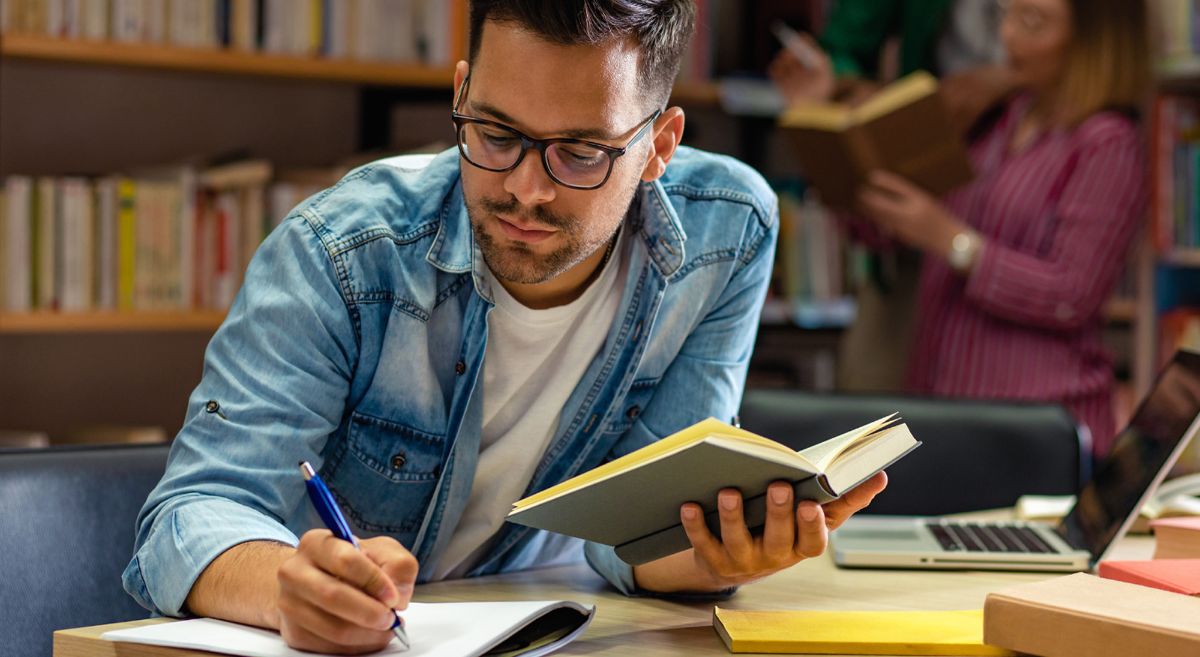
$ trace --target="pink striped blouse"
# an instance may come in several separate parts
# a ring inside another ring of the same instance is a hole
[[[1094,453],[1105,454],[1114,438],[1112,361],[1102,342],[1103,306],[1110,297],[1144,213],[1145,167],[1139,129],[1129,118],[1114,112],[1097,113],[1075,128],[1045,133],[1023,151],[1013,154],[1007,146],[1032,99],[1025,95],[1010,102],[1001,118],[968,149],[978,177],[944,199],[946,206],[983,236],[986,244],[969,278],[954,272],[942,258],[924,257],[919,286],[916,325],[906,381],[909,391],[942,396],[1051,401],[1063,404],[1092,433]]]

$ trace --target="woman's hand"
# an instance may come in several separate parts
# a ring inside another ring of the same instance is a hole
[[[805,42],[805,46],[813,55],[812,65],[803,64],[789,49],[784,48],[769,65],[768,73],[789,106],[799,105],[816,102],[827,102],[833,98],[835,90],[835,78],[830,58],[810,35],[800,34],[799,38]]]
[[[925,253],[945,258],[950,251],[952,242],[956,235],[968,229],[967,225],[948,211],[935,197],[900,176],[883,171],[875,171],[870,176],[869,183],[862,188],[858,196],[859,207],[880,229],[884,234]]]

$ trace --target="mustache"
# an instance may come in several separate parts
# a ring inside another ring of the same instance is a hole
[[[504,201],[486,198],[482,198],[479,202],[480,207],[485,211],[492,214],[502,214],[526,221],[558,229],[569,229],[576,225],[576,219],[569,215],[560,215],[552,212],[543,206],[535,206],[531,208],[524,208],[514,197]]]

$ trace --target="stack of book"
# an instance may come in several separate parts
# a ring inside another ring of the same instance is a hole
[[[1151,527],[1155,536],[1155,559],[1200,559],[1200,517],[1178,517],[1174,518],[1162,518],[1152,522]]]
[[[181,47],[224,48],[250,52],[425,64],[432,66],[450,66],[465,52],[466,0],[90,0],[7,0],[0,4],[0,31],[68,39],[109,40],[125,43],[168,44]]]
[[[1189,657],[1200,654],[1200,628],[1195,621],[1200,615],[1200,599],[1082,573],[1017,586],[990,593],[985,600],[983,641],[990,645],[1044,657],[1127,657],[1131,655],[1154,655],[1158,657]]]

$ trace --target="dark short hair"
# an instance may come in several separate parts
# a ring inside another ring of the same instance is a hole
[[[597,45],[616,39],[634,38],[640,47],[639,73],[642,87],[659,105],[666,104],[684,52],[692,36],[695,18],[694,0],[471,0],[469,20],[469,61],[474,62],[479,50],[483,27],[486,21],[507,22],[526,28],[551,43],[562,45]]]

